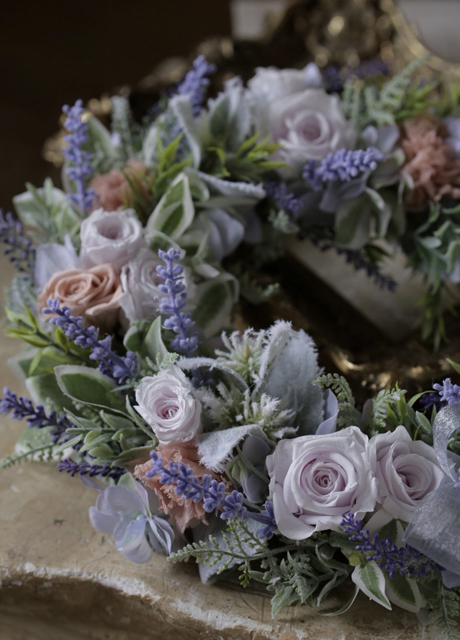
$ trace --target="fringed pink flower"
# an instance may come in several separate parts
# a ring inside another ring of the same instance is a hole
[[[403,124],[401,145],[405,153],[406,161],[403,170],[413,180],[413,189],[408,193],[405,203],[409,211],[422,211],[430,201],[439,201],[443,195],[448,195],[454,198],[460,198],[460,161],[455,159],[455,153],[451,146],[446,143],[447,130],[443,122],[433,115],[424,114]]]
[[[146,180],[147,174],[147,168],[143,163],[135,159],[130,159],[123,170],[114,169],[106,174],[98,174],[92,179],[91,186],[97,195],[97,199],[94,204],[93,209],[102,208],[106,211],[113,211],[132,206],[134,204],[132,194],[131,185],[138,194],[141,200],[149,201],[151,194],[149,187]]]
[[[187,527],[197,526],[200,522],[208,524],[202,502],[195,503],[192,499],[185,499],[175,493],[175,485],[168,486],[159,482],[158,476],[149,479],[145,474],[152,468],[151,460],[145,463],[136,465],[133,475],[138,479],[149,489],[153,490],[159,499],[161,511],[170,516],[172,523],[183,533]],[[195,477],[201,480],[204,475],[210,475],[219,482],[225,479],[221,476],[211,471],[200,464],[196,445],[192,443],[181,444],[176,443],[158,445],[157,451],[165,466],[170,461],[177,463],[181,462],[190,466]]]

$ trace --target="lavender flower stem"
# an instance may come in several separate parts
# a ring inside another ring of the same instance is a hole
[[[85,461],[78,463],[71,459],[61,459],[58,464],[58,471],[68,473],[73,477],[77,474],[80,476],[88,475],[90,477],[94,477],[96,476],[108,478],[118,481],[122,475],[126,473],[126,469],[119,467],[114,467],[107,465],[92,464]]]
[[[176,463],[170,461],[165,467],[162,460],[155,451],[151,451],[150,456],[152,460],[152,468],[146,473],[146,477],[153,477],[159,475],[159,482],[167,485],[176,484],[175,491],[178,496],[182,495],[186,499],[191,499],[195,502],[203,502],[203,507],[207,513],[214,511],[216,515],[220,512],[221,519],[230,520],[246,516],[265,525],[258,533],[259,538],[268,539],[272,537],[277,528],[271,503],[267,501],[265,505],[265,510],[260,513],[249,512],[244,505],[244,495],[234,489],[230,494],[226,493],[225,484],[214,479],[209,475],[204,475],[201,482],[194,476],[192,468],[182,462]]]
[[[63,113],[68,116],[64,124],[65,128],[70,132],[64,139],[66,143],[64,150],[65,158],[69,165],[66,172],[69,177],[75,184],[76,193],[69,194],[69,199],[82,213],[86,213],[90,208],[96,196],[94,190],[86,188],[86,184],[93,172],[91,165],[91,153],[83,150],[83,145],[88,141],[88,125],[81,119],[84,112],[82,100],[78,100],[72,108],[67,105],[63,107]]]
[[[160,308],[161,312],[171,316],[163,323],[165,327],[174,331],[177,335],[171,342],[171,347],[176,351],[180,353],[184,353],[190,358],[196,350],[198,345],[198,335],[196,332],[188,335],[189,331],[195,324],[191,317],[191,313],[185,313],[181,310],[186,306],[187,296],[183,279],[183,267],[178,264],[173,264],[180,259],[180,251],[176,249],[170,248],[167,252],[159,250],[158,255],[166,264],[166,268],[158,264],[157,269],[158,275],[165,281],[165,285],[159,285],[160,291],[168,296],[161,300]]]
[[[376,562],[379,566],[383,566],[391,578],[395,577],[398,573],[403,576],[421,578],[429,575],[437,569],[436,563],[409,546],[398,549],[391,539],[380,540],[378,535],[374,536],[372,541],[368,530],[362,528],[362,521],[355,518],[351,512],[342,516],[342,525],[344,533],[349,534],[349,540],[357,542],[355,550],[365,552],[367,560]]]
[[[30,239],[25,236],[23,225],[20,221],[15,219],[12,213],[8,212],[5,216],[0,209],[0,241],[5,244],[4,254],[8,256],[11,263],[21,272],[33,272],[35,257],[35,251]]]
[[[0,399],[0,413],[8,415],[11,414],[11,418],[17,420],[27,419],[27,425],[31,428],[38,428],[53,427],[51,434],[53,438],[53,443],[56,443],[66,430],[74,426],[64,415],[57,416],[56,411],[51,411],[47,413],[42,405],[38,405],[35,407],[31,400],[25,397],[19,397],[8,389],[8,387],[3,388],[4,398]]]
[[[93,326],[87,327],[83,326],[83,317],[72,317],[70,308],[63,306],[61,310],[59,300],[50,298],[47,302],[48,306],[42,309],[44,314],[53,315],[49,322],[60,328],[68,339],[72,340],[77,345],[86,349],[91,349],[90,359],[99,361],[99,369],[105,374],[110,376],[116,380],[118,384],[122,384],[126,379],[134,377],[138,370],[138,360],[133,352],[128,351],[126,356],[120,356],[111,350],[111,335],[99,340],[99,330]]]

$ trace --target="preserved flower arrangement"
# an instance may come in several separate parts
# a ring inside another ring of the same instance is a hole
[[[186,76],[139,125],[133,120],[126,99],[114,97],[112,132],[84,112],[81,102],[65,109],[67,130],[62,191],[47,180],[41,189],[30,186],[14,202],[20,221],[9,214],[1,218],[0,236],[18,273],[6,295],[7,333],[25,341],[27,348],[11,363],[24,380],[31,399],[5,389],[0,411],[28,422],[14,453],[0,462],[3,468],[24,460],[55,460],[60,470],[79,478],[99,495],[89,514],[93,527],[112,538],[118,551],[136,564],[151,561],[154,553],[166,553],[172,562],[196,559],[204,583],[237,571],[242,587],[261,582],[271,595],[274,616],[283,606],[306,604],[330,615],[347,611],[360,591],[389,610],[394,605],[415,613],[427,610],[449,639],[455,637],[455,618],[459,610],[460,562],[458,529],[460,388],[447,379],[434,390],[411,398],[398,387],[380,392],[359,410],[346,379],[320,370],[314,340],[283,320],[264,330],[228,331],[240,283],[221,263],[244,241],[254,245],[257,256],[276,255],[283,234],[301,230],[356,257],[384,287],[390,284],[374,265],[383,255],[378,240],[400,243],[411,236],[410,262],[433,278],[432,301],[445,280],[455,280],[457,210],[446,202],[460,197],[460,165],[456,157],[456,99],[431,101],[432,85],[408,81],[411,69],[386,82],[379,67],[362,78],[320,72],[313,64],[302,70],[259,69],[246,88],[238,78],[229,81],[221,94],[204,104],[211,66],[200,57]],[[272,293],[252,283],[252,293],[261,300]]]

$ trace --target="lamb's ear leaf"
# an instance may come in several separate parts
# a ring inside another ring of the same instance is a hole
[[[212,337],[229,325],[234,304],[238,298],[239,292],[239,288],[237,280],[231,274],[223,273],[218,276],[205,281],[197,286],[196,293],[193,301],[195,306],[192,315],[199,329],[203,332],[205,337]]]
[[[370,561],[362,565],[357,566],[353,572],[351,577],[353,582],[371,599],[375,601],[391,611],[392,607],[391,604],[385,593],[385,578],[383,572],[374,561]]]
[[[32,400],[37,404],[51,404],[51,407],[59,413],[62,413],[63,409],[67,409],[71,411],[75,411],[75,406],[71,399],[63,393],[58,384],[54,373],[41,373],[27,378],[26,383],[26,387]]]
[[[270,396],[282,399],[285,407],[292,409],[296,414],[294,424],[299,427],[298,435],[314,434],[323,417],[323,404],[322,393],[319,387],[312,384],[319,374],[316,346],[310,336],[302,331],[293,332],[289,340],[282,350],[278,352],[270,367],[261,390]]]
[[[113,392],[115,385],[115,381],[98,370],[89,367],[78,365],[61,365],[55,368],[56,379],[60,389],[64,395],[68,396],[75,402],[125,414],[125,406],[120,396]]]
[[[143,348],[148,356],[155,362],[158,355],[161,359],[169,353],[168,352],[163,342],[161,334],[161,317],[159,316],[151,324],[143,343]]]
[[[336,217],[336,239],[338,243],[352,249],[360,249],[365,245],[369,238],[372,213],[372,206],[368,197],[365,195],[345,202],[339,207]]]
[[[195,119],[192,112],[190,99],[189,96],[183,95],[174,96],[170,101],[169,104],[180,125],[193,156],[193,164],[195,167],[199,167],[201,160],[201,147],[200,136]]]

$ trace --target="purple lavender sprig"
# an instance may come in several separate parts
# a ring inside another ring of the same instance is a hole
[[[183,281],[183,267],[178,264],[173,264],[180,259],[180,251],[171,247],[168,251],[159,250],[158,254],[161,259],[166,263],[166,267],[158,265],[156,270],[158,274],[166,283],[158,287],[160,291],[168,296],[162,299],[160,305],[160,312],[171,316],[165,320],[164,325],[165,327],[174,331],[177,335],[171,342],[171,347],[177,352],[186,354],[190,358],[198,347],[198,334],[195,332],[188,336],[189,331],[195,324],[191,318],[191,314],[182,312],[187,300],[187,294],[185,290],[185,285]]]
[[[156,451],[151,451],[150,456],[152,460],[152,468],[146,472],[146,477],[151,478],[158,475],[160,483],[168,485],[176,484],[175,493],[187,499],[192,499],[195,503],[203,502],[204,510],[208,513],[213,512],[224,520],[231,520],[245,516],[263,524],[263,528],[257,532],[260,539],[269,539],[277,528],[271,503],[267,502],[265,506],[265,510],[260,513],[249,512],[244,505],[244,497],[242,493],[235,490],[226,495],[226,488],[224,483],[213,479],[211,475],[205,474],[201,481],[194,475],[191,467],[182,462],[176,463],[169,461],[167,466],[163,466],[163,461],[158,455]]]
[[[212,75],[216,71],[216,67],[213,63],[208,63],[206,59],[203,55],[199,55],[194,61],[191,68],[177,86],[177,94],[184,95],[189,95],[193,114],[195,118],[200,115],[202,106],[210,81],[208,76]]]
[[[450,378],[446,378],[441,384],[433,384],[433,388],[439,393],[442,402],[445,402],[449,405],[457,404],[460,403],[460,387],[457,385],[452,383]]]
[[[50,298],[47,302],[48,306],[42,309],[43,314],[52,315],[49,322],[62,330],[66,337],[77,345],[85,349],[91,349],[90,359],[98,361],[101,372],[113,378],[120,384],[135,376],[138,370],[138,360],[133,352],[128,351],[125,356],[120,356],[111,350],[111,335],[99,340],[99,330],[93,326],[87,327],[83,325],[83,317],[72,317],[70,308],[63,306],[61,310],[59,300]]]
[[[3,251],[4,255],[8,255],[10,261],[18,271],[25,272],[33,272],[35,259],[35,251],[30,239],[25,236],[22,222],[14,218],[13,214],[9,211],[5,216],[0,208],[0,241],[6,245]]]
[[[66,144],[64,148],[65,159],[70,166],[66,169],[66,173],[75,184],[76,192],[69,194],[69,198],[73,204],[83,213],[87,212],[91,206],[96,196],[94,190],[86,187],[87,182],[89,178],[93,173],[93,169],[91,165],[91,153],[83,150],[83,146],[88,140],[88,127],[87,123],[83,121],[81,117],[84,112],[82,100],[77,100],[74,106],[65,105],[62,110],[67,117],[65,121],[64,126],[70,133],[64,137]]]
[[[277,207],[286,211],[294,214],[294,216],[298,216],[301,212],[304,205],[304,201],[303,198],[296,197],[288,188],[286,184],[270,180],[265,182],[264,186],[266,193],[266,195],[274,200]]]
[[[6,415],[10,414],[11,419],[20,420],[27,419],[27,425],[31,428],[38,428],[53,427],[51,433],[54,445],[58,441],[63,434],[70,428],[74,426],[64,415],[57,416],[56,411],[50,411],[47,413],[42,405],[38,405],[35,407],[32,401],[26,397],[18,397],[16,393],[12,392],[5,386],[3,390],[4,396],[0,401],[0,413]]]
[[[371,539],[368,529],[363,529],[361,520],[355,519],[353,513],[343,514],[341,525],[351,541],[357,542],[356,550],[364,552],[368,561],[373,561],[386,570],[392,579],[398,574],[412,578],[421,578],[429,575],[437,569],[436,563],[410,546],[398,548],[391,539],[381,540],[377,534]]]
[[[336,65],[329,66],[324,69],[322,75],[326,90],[330,92],[337,93],[342,91],[344,87],[344,83],[351,78],[367,80],[382,75],[387,75],[390,70],[388,63],[376,59],[371,61],[361,62],[358,66],[354,67],[349,66],[342,69]]]
[[[315,190],[320,190],[325,182],[348,182],[362,173],[373,171],[377,168],[377,163],[383,160],[384,156],[375,148],[370,147],[367,149],[347,150],[343,148],[334,153],[329,153],[325,159],[318,165],[314,159],[307,162],[303,170],[303,179]]]
[[[73,477],[78,474],[80,476],[99,477],[110,478],[116,481],[118,481],[122,475],[126,473],[126,469],[119,467],[113,467],[109,465],[104,465],[92,464],[89,462],[85,461],[78,463],[71,459],[68,458],[60,460],[57,467],[60,472],[64,471],[64,472],[68,473]]]

